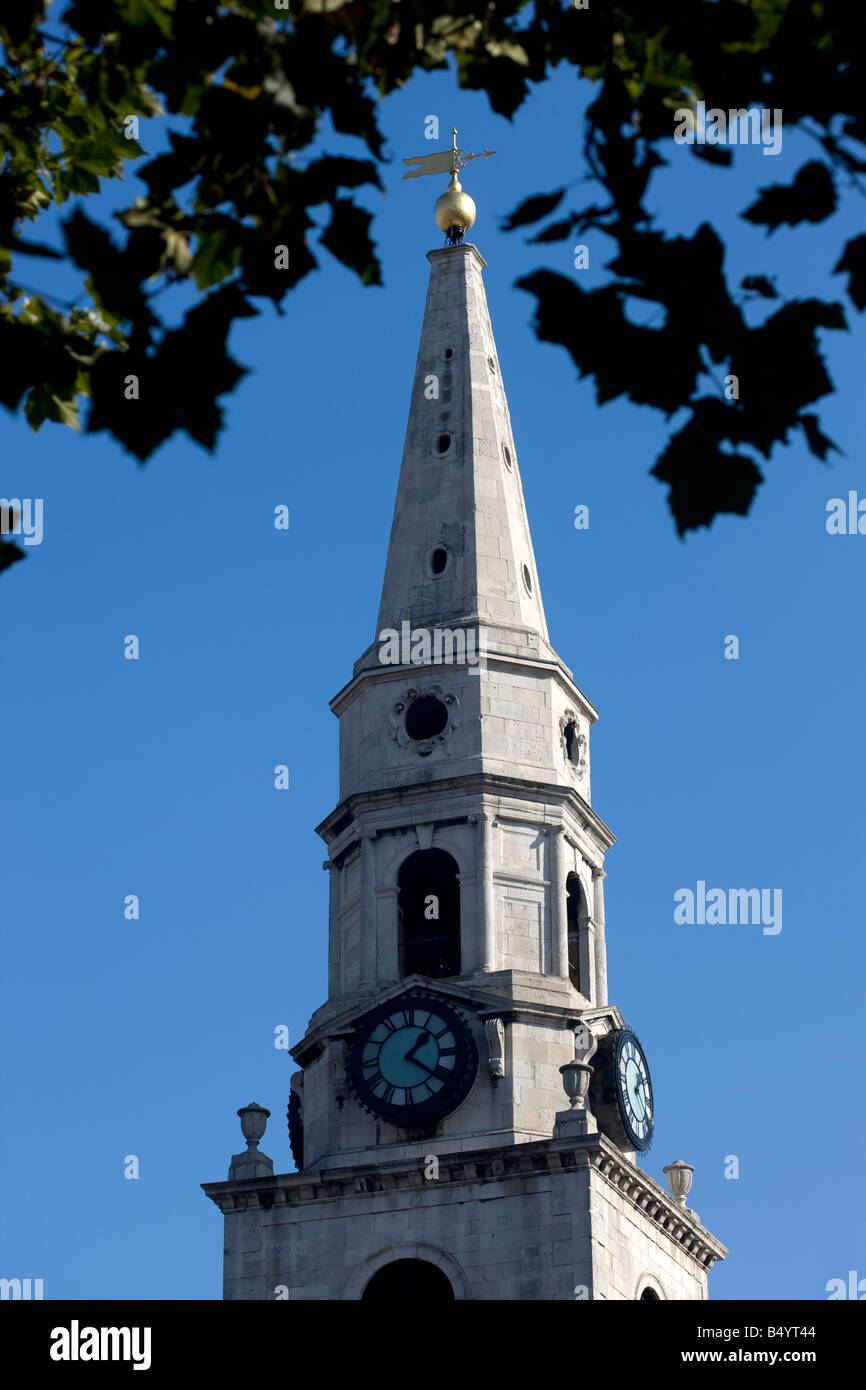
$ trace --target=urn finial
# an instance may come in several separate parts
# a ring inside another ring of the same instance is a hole
[[[677,1205],[685,1210],[686,1204],[686,1198],[691,1188],[694,1166],[688,1164],[681,1160],[676,1160],[674,1163],[663,1168],[670,1192],[674,1197]]]

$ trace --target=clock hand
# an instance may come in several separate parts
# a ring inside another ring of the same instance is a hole
[[[417,1058],[413,1055],[417,1048],[429,1041],[430,1035],[428,1031],[422,1031],[410,1049],[404,1056],[404,1060],[412,1061],[416,1065],[424,1066],[425,1064],[419,1062]]]
[[[407,1060],[411,1060],[413,1064],[420,1067],[426,1071],[431,1075],[433,1075],[436,1069],[430,1067],[415,1057],[409,1058],[407,1054]]]

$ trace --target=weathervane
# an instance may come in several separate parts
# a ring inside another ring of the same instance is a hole
[[[438,227],[445,233],[448,244],[456,245],[461,242],[465,233],[474,223],[476,216],[476,206],[472,198],[462,190],[457,174],[469,161],[478,158],[487,158],[496,152],[485,149],[479,154],[471,154],[457,147],[457,128],[452,128],[452,149],[402,159],[405,165],[417,166],[404,173],[404,179],[415,178],[430,174],[451,173],[448,189],[436,201],[434,212]]]

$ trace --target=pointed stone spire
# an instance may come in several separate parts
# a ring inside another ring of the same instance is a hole
[[[461,243],[427,253],[431,271],[377,626],[372,643],[354,665],[353,678],[331,702],[341,724],[341,798],[482,774],[573,790],[590,806],[588,734],[598,715],[550,645],[508,411],[482,279],[484,261],[474,244]]]
[[[482,278],[485,262],[475,246],[467,243],[428,252],[431,270],[384,581],[377,632],[409,622],[414,628],[441,624],[474,624],[487,630],[488,650],[547,646],[547,630],[508,411]]]

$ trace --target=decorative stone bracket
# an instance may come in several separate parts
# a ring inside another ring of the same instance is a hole
[[[485,1034],[488,1046],[488,1063],[490,1074],[494,1084],[501,1078],[505,1076],[505,1027],[503,1021],[500,1017],[491,1017],[484,1021]]]

